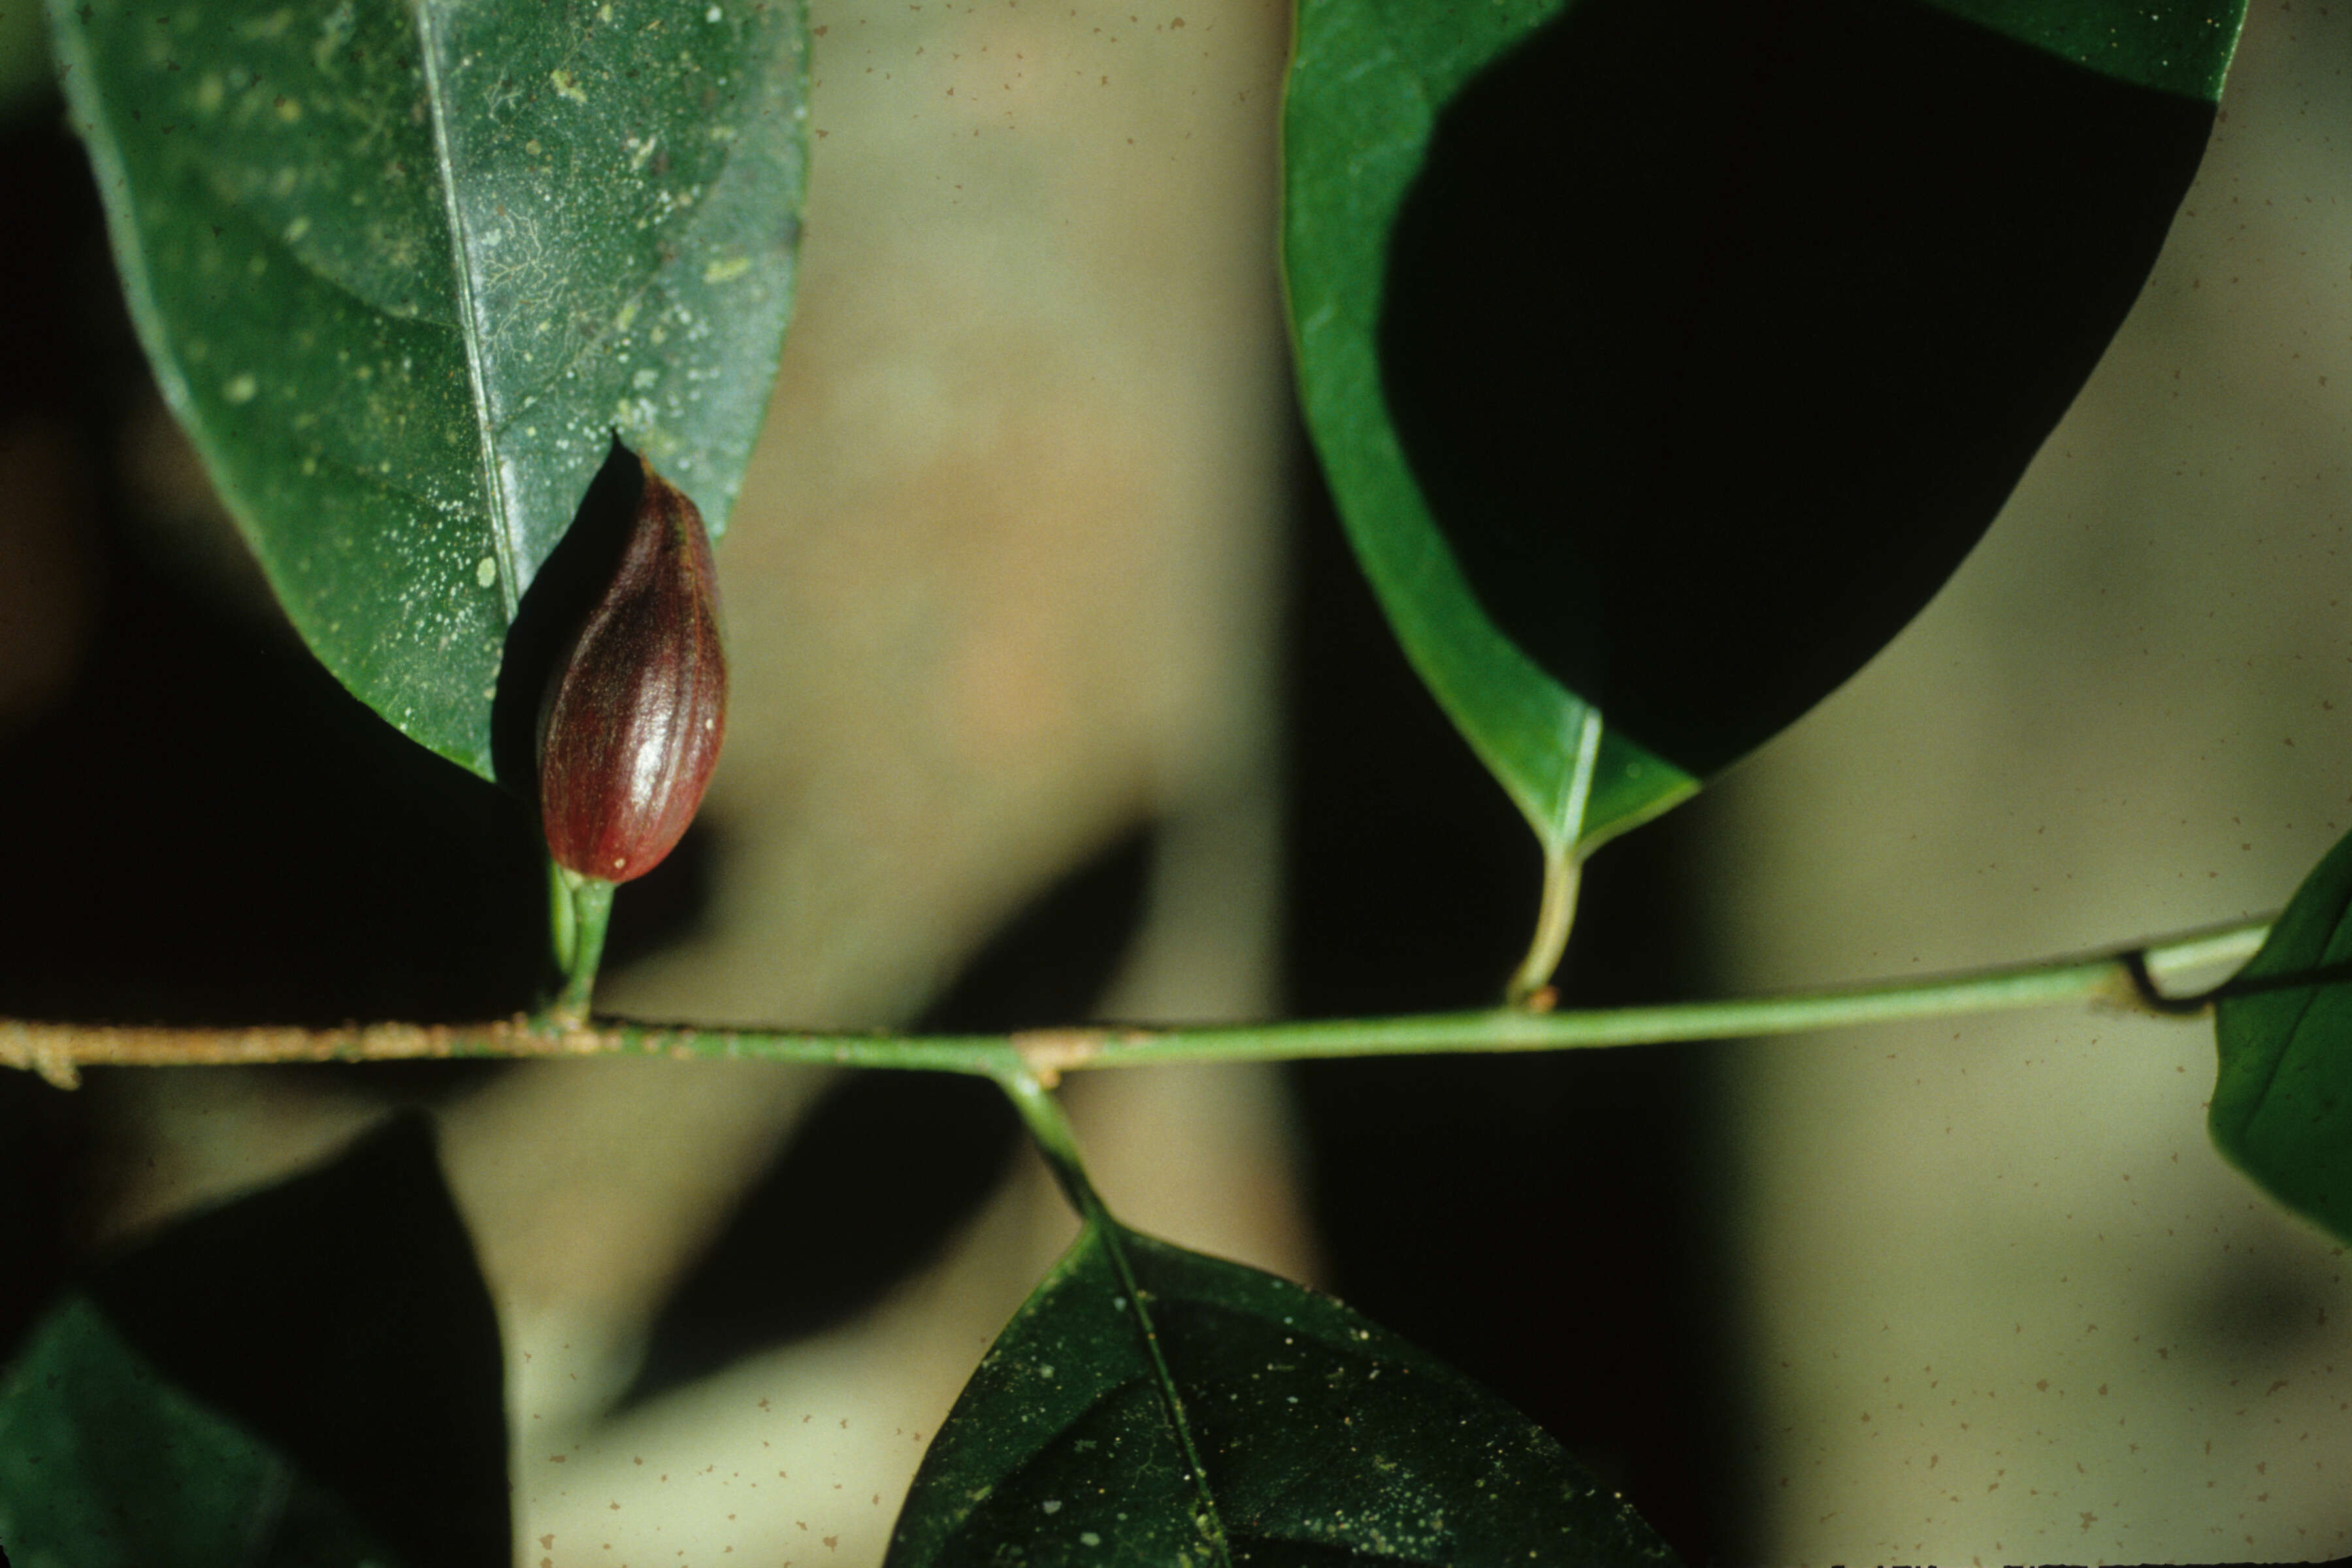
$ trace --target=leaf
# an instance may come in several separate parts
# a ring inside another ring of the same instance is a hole
[[[1842,683],[1924,605],[1986,527],[2131,305],[2202,152],[2242,7],[2000,0],[1806,0],[1761,7],[1741,0],[1511,0],[1465,7],[1302,0],[1286,111],[1285,258],[1305,413],[1352,543],[1410,659],[1557,858],[1661,812]],[[1588,799],[1576,787],[1592,709],[1607,719]]]
[[[38,1324],[0,1387],[0,1539],[16,1568],[146,1568],[162,1563],[185,1567],[394,1568],[394,1554],[276,1450],[176,1384],[126,1343],[88,1298],[75,1294],[58,1305]]]
[[[96,166],[131,313],[159,380],[299,632],[343,684],[416,741],[489,777],[490,713],[505,634],[532,578],[571,521],[615,433],[694,498],[715,534],[723,531],[766,403],[789,308],[805,162],[803,20],[794,0],[662,6],[642,0],[495,5],[432,0],[352,5],[345,0],[53,0],[51,15],[72,115]]]
[[[2341,1240],[2352,1241],[2352,836],[2335,846],[2300,887],[2256,954],[2223,989],[2215,1006],[2219,1074],[2209,1110],[2209,1131],[2218,1150],[2279,1202],[2322,1225]]]
[[[1482,609],[1429,513],[1384,406],[1376,340],[1389,233],[1434,127],[1435,110],[1483,67],[1559,7],[1554,0],[1528,0],[1458,9],[1389,8],[1369,0],[1301,0],[1286,100],[1284,255],[1304,412],[1351,543],[1409,659],[1475,751],[1528,819],[1549,852],[1598,841],[1672,805],[1696,786],[1692,779],[1609,731],[1580,790],[1579,761],[1591,709],[1531,661]]]
[[[897,1526],[886,1568],[973,1563],[1076,1564],[1446,1564],[1670,1563],[1672,1555],[1624,1502],[1587,1478],[1547,1434],[1438,1363],[1328,1298],[1269,1275],[1176,1248],[1098,1219],[1092,1221],[996,1342],[929,1447]]]
[[[2002,35],[2124,82],[2213,102],[2219,100],[2245,9],[2237,0],[1933,0],[1937,7]]]
[[[408,1112],[372,1131],[325,1165],[179,1221],[99,1264],[38,1327],[0,1387],[0,1540],[17,1562],[68,1568],[268,1563],[296,1568],[398,1560],[441,1568],[488,1568],[512,1560],[501,1358],[496,1315],[462,1220],[442,1178],[428,1119]]]

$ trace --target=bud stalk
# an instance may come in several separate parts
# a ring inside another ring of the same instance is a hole
[[[707,531],[694,504],[640,458],[642,486],[615,572],[551,671],[538,721],[541,816],[552,863],[553,936],[567,983],[558,1013],[584,1017],[599,960],[614,885],[650,872],[676,847],[698,808],[724,735],[726,670],[719,628],[716,574]]]

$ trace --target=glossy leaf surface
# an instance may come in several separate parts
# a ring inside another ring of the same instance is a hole
[[[297,628],[338,679],[414,739],[488,776],[491,708],[506,630],[537,570],[570,523],[616,431],[695,499],[715,532],[724,530],[771,386],[789,303],[804,169],[804,40],[793,3],[469,5],[60,0],[51,9],[73,117],[96,165],[131,311],[157,376]]]
[[[2209,1110],[2209,1132],[2221,1152],[2280,1202],[2324,1226],[2342,1240],[2352,1241],[2352,836],[2328,853],[2300,888],[2259,952],[2232,980],[2215,1009],[2220,1072]]]
[[[1170,1247],[1099,1220],[1090,1225],[996,1342],[932,1444],[897,1526],[889,1568],[1011,1563],[1029,1564],[1421,1564],[1671,1563],[1671,1554],[1624,1502],[1586,1477],[1547,1434],[1450,1370],[1331,1300],[1269,1275]]]
[[[0,1541],[16,1568],[397,1568],[394,1554],[269,1445],[176,1384],[131,1346],[86,1297],[73,1295],[47,1315],[0,1384]]]
[[[1595,842],[1668,805],[1840,685],[1921,607],[1986,527],[2130,306],[2201,153],[2240,8],[1906,0],[1590,0],[1448,7],[1306,0],[1286,106],[1286,263],[1307,421],[1355,548],[1410,658],[1548,845]],[[1570,821],[1586,703],[1605,716],[1605,738],[1580,821]]]

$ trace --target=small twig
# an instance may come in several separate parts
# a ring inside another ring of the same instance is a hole
[[[413,1059],[476,1056],[593,1054],[606,1047],[596,1030],[584,1028],[558,1035],[534,1032],[526,1016],[503,1022],[457,1026],[383,1023],[329,1029],[270,1026],[218,1029],[0,1021],[0,1064],[35,1071],[58,1088],[76,1088],[80,1066],[180,1066]]]
[[[518,1014],[503,1021],[445,1025],[382,1023],[319,1029],[288,1026],[197,1028],[0,1021],[0,1065],[37,1072],[58,1088],[74,1088],[81,1067],[163,1067],[379,1061],[479,1058],[522,1059],[598,1057],[647,1057],[677,1059],[743,1059],[988,1073],[1017,1061],[1003,1037],[905,1037],[869,1033],[788,1032],[646,1025],[616,1020],[579,1021]]]
[[[504,1021],[454,1025],[377,1024],[329,1029],[135,1027],[0,1020],[0,1065],[35,1071],[61,1089],[74,1086],[79,1067],[208,1065],[464,1058],[541,1058],[617,1056],[757,1060],[1034,1077],[1049,1085],[1064,1072],[1156,1063],[1290,1059],[1375,1055],[1559,1050],[1780,1035],[1868,1023],[2089,1002],[2174,1016],[2201,1013],[2227,988],[2179,999],[2158,989],[2161,979],[2251,955],[2267,936],[2268,921],[2255,921],[2086,958],[2041,961],[1969,973],[1792,995],[1596,1010],[1541,1012],[1517,1008],[1391,1017],[1162,1028],[1115,1026],[1038,1029],[1008,1035],[929,1036],[714,1028],[518,1015]],[[2264,985],[2334,983],[2332,971],[2266,977]]]

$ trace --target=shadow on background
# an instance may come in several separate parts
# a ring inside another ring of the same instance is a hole
[[[639,1405],[751,1354],[835,1327],[878,1303],[890,1289],[939,1258],[992,1194],[1010,1165],[1019,1139],[1019,1118],[993,1083],[966,1075],[886,1072],[852,1075],[831,1088],[740,1202],[721,1232],[672,1290],[655,1322],[642,1364],[623,1403]],[[1092,1015],[1142,925],[1154,836],[1145,828],[1129,834],[1048,887],[1006,921],[915,1026],[929,1033],[992,1033],[1056,1025]]]
[[[1339,1297],[1504,1396],[1627,1498],[1689,1564],[1753,1560],[1744,1471],[1748,1393],[1738,1369],[1717,1060],[1706,1044],[1573,1053],[1314,1062],[1294,1068],[1310,1157],[1313,1208]],[[1288,1010],[1298,1016],[1356,1016],[1493,1005],[1531,931],[1541,871],[1533,836],[1406,665],[1348,550],[1318,473],[1302,453],[1290,615],[1286,963]],[[1600,852],[1587,868],[1576,931],[1558,983],[1563,1008],[1662,1000],[1706,991],[1690,900],[1698,876],[1679,816],[1672,815]]]

